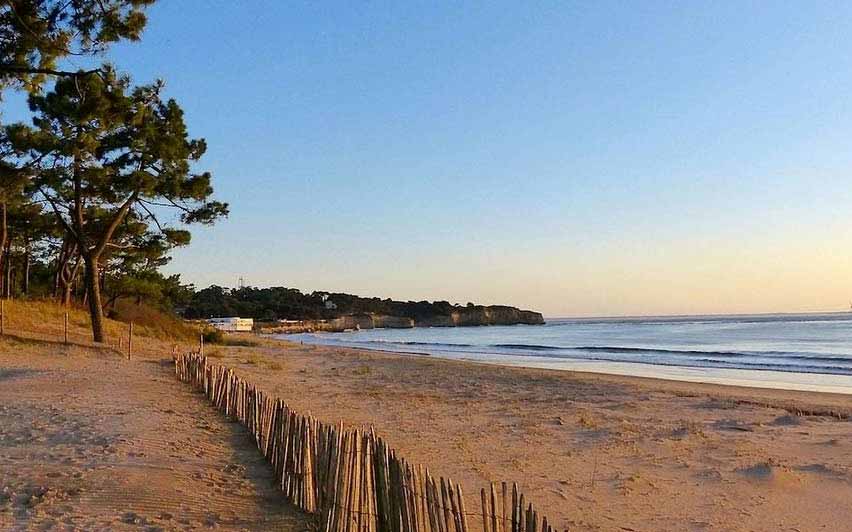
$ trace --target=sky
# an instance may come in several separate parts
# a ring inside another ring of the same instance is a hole
[[[168,270],[196,284],[281,286],[401,299],[510,304],[557,316],[780,312],[848,309],[852,298],[852,52],[852,3],[692,2],[491,2],[487,3],[210,1],[182,0],[155,4],[142,42],[113,47],[107,58],[142,84],[160,77],[185,111],[192,136],[206,138],[209,148],[199,168],[212,171],[217,198],[231,203],[231,217],[210,228],[196,228],[191,246],[176,252]],[[4,121],[15,116],[20,97],[11,96]]]

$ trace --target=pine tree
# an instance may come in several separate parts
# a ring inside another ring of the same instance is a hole
[[[58,79],[53,90],[45,95],[34,94],[29,97],[30,110],[34,113],[33,128],[19,123],[4,128],[10,143],[31,170],[30,190],[51,209],[57,221],[73,239],[85,264],[85,281],[94,341],[104,342],[103,309],[100,281],[102,261],[109,255],[108,250],[122,247],[116,240],[123,224],[145,222],[149,230],[174,245],[188,242],[189,233],[162,222],[166,209],[176,209],[181,224],[210,223],[227,214],[227,205],[210,199],[212,192],[210,173],[193,173],[191,166],[206,150],[205,141],[189,139],[180,106],[173,100],[164,101],[160,96],[161,82],[131,89],[128,78],[118,78],[113,72],[105,71],[103,75]]]
[[[156,0],[4,0],[0,6],[0,88],[11,85],[21,86],[31,91],[38,90],[48,76],[83,76],[99,73],[100,69],[85,71],[63,71],[58,66],[58,61],[67,56],[95,55],[102,52],[111,44],[123,39],[135,41],[139,39],[146,23],[144,10]]]

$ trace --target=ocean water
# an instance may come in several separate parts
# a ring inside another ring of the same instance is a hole
[[[755,386],[852,393],[852,312],[834,313],[618,318],[551,319],[543,326],[504,326],[449,328],[378,329],[347,332],[288,335],[286,339],[311,343],[354,347],[501,364],[587,371]]]

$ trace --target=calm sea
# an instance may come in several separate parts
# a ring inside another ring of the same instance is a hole
[[[583,370],[687,380],[852,393],[852,312],[841,313],[615,318],[551,319],[545,326],[501,326],[458,328],[377,329],[338,333],[290,335],[285,339],[321,344],[337,345],[522,366]]]

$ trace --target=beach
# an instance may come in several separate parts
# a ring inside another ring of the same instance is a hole
[[[375,430],[407,460],[463,484],[469,508],[478,508],[478,490],[489,483],[514,482],[559,530],[603,531],[690,530],[845,530],[852,517],[852,442],[848,439],[852,400],[849,395],[728,386],[548,369],[512,367],[426,356],[304,344],[235,333],[226,338],[233,345],[205,345],[210,362],[227,366],[298,411],[312,414],[322,421]],[[305,530],[306,522],[272,485],[272,476],[249,434],[175,379],[171,355],[174,342],[147,336],[139,339],[130,361],[115,346],[93,347],[77,328],[71,346],[48,340],[54,329],[35,329],[28,339],[0,338],[0,529],[58,528],[108,530]],[[184,343],[176,347],[182,353],[193,347]]]
[[[464,484],[474,506],[477,488],[489,482],[515,481],[561,530],[843,530],[852,519],[852,443],[848,438],[852,401],[847,395],[725,386],[565,371],[507,367],[419,356],[255,339],[256,347],[209,347],[211,362],[234,366],[240,374],[284,399],[291,407],[330,422],[342,421],[351,426],[372,426],[410,461],[427,465],[434,474],[452,477]]]
[[[307,521],[301,513],[283,503],[272,482],[272,475],[246,431],[217,414],[197,395],[175,381],[167,343],[147,338],[138,351],[139,357],[129,361],[111,349],[59,344],[0,337],[0,530],[125,530],[144,531],[218,529],[231,530],[305,530]]]
[[[852,149],[852,3],[785,3],[437,2],[228,2],[137,0],[13,0],[0,5],[0,494],[0,531],[566,532],[852,531]]]
[[[545,324],[532,326],[446,327],[419,327],[411,329],[372,328],[351,330],[344,334],[306,333],[279,337],[306,343],[408,353],[428,354],[435,357],[516,366],[625,375],[742,386],[852,394],[852,344],[848,333],[852,325],[852,312],[808,313],[624,317],[604,318],[549,318]]]

